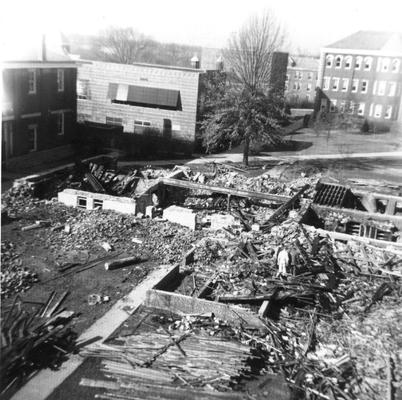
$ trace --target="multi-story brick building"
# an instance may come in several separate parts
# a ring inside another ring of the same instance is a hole
[[[368,31],[359,31],[322,49],[320,61],[320,67],[318,80],[319,84],[316,106],[319,110],[355,114],[371,120],[389,124],[393,122],[402,120],[401,100],[402,82],[402,34]]]
[[[42,42],[30,47],[28,52],[21,51],[17,54],[8,57],[3,63],[2,133],[2,161],[9,165],[15,157],[27,155],[26,159],[40,158],[40,151],[46,151],[46,157],[50,156],[49,150],[54,149],[56,159],[62,147],[71,144],[74,138],[76,119],[76,82],[77,68],[76,64],[62,47],[49,46],[44,36]],[[24,162],[20,157],[20,163]]]
[[[285,95],[287,103],[293,106],[305,106],[314,104],[315,93],[315,89],[317,85],[318,70],[319,64],[319,58],[308,56],[289,56],[289,60],[287,68],[285,88]]]
[[[124,64],[90,61],[83,61],[78,70],[77,92],[78,100],[78,121],[85,121],[115,126],[121,126],[124,132],[135,134],[147,134],[152,131],[165,139],[182,142],[192,145],[195,139],[196,118],[199,80],[199,75],[202,71],[198,69],[145,64]]]

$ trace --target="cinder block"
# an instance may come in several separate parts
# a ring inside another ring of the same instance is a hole
[[[193,210],[182,207],[176,206],[170,206],[163,211],[163,218],[171,222],[180,224],[194,230],[196,226],[196,214]]]
[[[216,230],[229,227],[230,226],[235,224],[235,219],[232,215],[228,214],[212,214],[210,218],[211,222],[211,228],[212,230]]]

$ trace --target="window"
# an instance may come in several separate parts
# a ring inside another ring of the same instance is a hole
[[[298,79],[301,80],[303,79],[303,73],[301,72],[299,72],[299,76]]]
[[[312,88],[312,84],[311,83],[307,83],[306,91],[309,92],[310,92]]]
[[[285,80],[288,81],[289,81],[289,74],[286,74],[286,76]]]
[[[308,93],[306,96],[306,101],[309,102],[310,100],[310,96]]]
[[[89,80],[79,79],[77,81],[77,98],[82,99],[90,99],[90,91]]]
[[[393,73],[398,73],[400,68],[400,60],[396,59],[395,58],[392,62],[392,66],[391,69]]]
[[[327,100],[324,98],[321,99],[320,111],[326,111],[327,109]]]
[[[372,62],[372,58],[370,57],[366,57],[364,60],[364,69],[365,71],[369,71],[371,68]]]
[[[378,82],[377,81],[374,81],[373,86],[373,94],[377,94],[376,93]]]
[[[139,120],[135,120],[134,123],[134,132],[137,133],[143,133],[146,128],[151,126],[151,122],[147,121]]]
[[[377,118],[381,118],[382,112],[382,106],[381,104],[377,104],[376,106],[375,104],[374,111],[374,117]]]
[[[333,63],[333,56],[331,55],[327,55],[326,60],[326,66],[327,68],[331,68]]]
[[[29,125],[28,128],[28,149],[31,153],[32,152],[37,150],[37,126],[36,124],[34,125]]]
[[[330,77],[324,77],[323,84],[323,90],[329,90],[330,86]]]
[[[396,202],[395,206],[394,215],[398,216],[402,216],[402,202]]]
[[[389,70],[390,63],[390,59],[388,58],[383,58],[381,63],[381,72],[388,72]]]
[[[56,116],[56,129],[57,135],[64,135],[64,113],[62,112],[60,112],[55,114]]]
[[[396,92],[396,82],[389,82],[389,87],[388,96],[395,96]]]
[[[335,68],[341,68],[342,60],[342,56],[336,56],[335,61]]]
[[[385,94],[386,86],[386,81],[379,81],[378,86],[378,95],[383,95]]]
[[[77,199],[77,207],[79,208],[86,209],[87,207],[87,199],[86,197],[78,196]]]
[[[367,93],[368,89],[368,81],[366,80],[362,80],[361,89],[361,93]]]
[[[114,117],[110,117],[106,116],[106,123],[107,125],[116,126],[121,126],[123,125],[123,121],[122,118]]]
[[[340,105],[339,110],[341,113],[344,113],[346,109],[346,103],[345,101],[341,101]]]
[[[308,72],[307,74],[307,78],[308,80],[312,80],[313,76],[313,73],[312,72]]]
[[[372,116],[373,114],[374,105],[372,102],[370,105],[369,116]]]
[[[349,79],[343,79],[342,90],[342,92],[347,92],[348,90],[349,83]]]
[[[347,56],[346,58],[345,56],[345,69],[350,69],[352,64],[352,58],[351,56]]]
[[[348,112],[351,114],[354,114],[355,113],[356,105],[355,103],[351,101],[348,108]]]
[[[288,90],[289,87],[288,82],[285,82],[285,90]]]
[[[63,92],[64,90],[64,70],[60,69],[58,69],[57,72],[57,86],[58,92]]]
[[[339,87],[339,80],[341,79],[337,78],[333,78],[332,89],[333,91],[337,91]]]
[[[352,82],[351,92],[356,93],[358,91],[358,87],[359,81],[358,79],[353,79]]]
[[[28,73],[29,85],[29,89],[28,93],[31,94],[35,94],[37,90],[37,83],[36,74],[36,70],[29,70]]]
[[[386,213],[385,212],[389,201],[386,199],[377,199],[375,200],[377,211],[378,212],[382,214]]]
[[[364,115],[365,105],[365,103],[359,103],[357,113],[359,115]]]
[[[296,81],[293,85],[293,89],[296,90],[297,90],[298,84]]]
[[[362,62],[362,58],[363,57],[359,56],[357,58],[356,56],[355,65],[355,69],[359,70],[361,67]]]
[[[386,119],[390,119],[392,115],[392,107],[391,105],[387,105],[385,111],[385,113],[384,118]]]
[[[330,110],[328,111],[332,112],[336,112],[336,108],[337,100],[331,100],[330,103]]]

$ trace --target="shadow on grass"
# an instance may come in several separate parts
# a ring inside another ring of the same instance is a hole
[[[307,141],[303,141],[287,140],[285,141],[279,145],[263,144],[256,148],[257,151],[262,152],[274,152],[291,151],[295,151],[295,152],[303,150],[308,148],[312,146],[314,142]]]

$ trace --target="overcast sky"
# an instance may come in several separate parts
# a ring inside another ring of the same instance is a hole
[[[360,29],[402,31],[402,0],[337,0],[333,1],[305,0],[128,0],[10,0],[2,3],[2,9],[0,18],[2,41],[12,42],[16,36],[32,37],[33,32],[61,30],[67,33],[81,33],[92,34],[110,25],[129,26],[160,41],[181,43],[213,47],[223,47],[230,33],[238,29],[249,16],[270,7],[285,27],[288,34],[288,50],[293,51],[299,49],[318,53],[320,47],[331,43]]]

